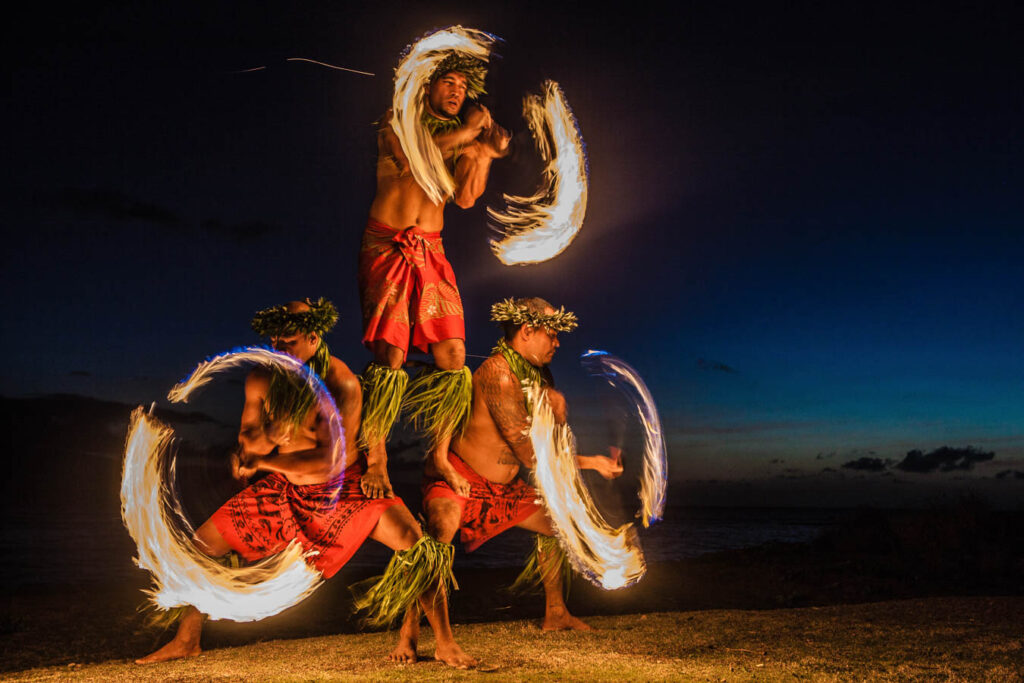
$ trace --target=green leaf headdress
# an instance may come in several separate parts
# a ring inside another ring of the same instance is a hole
[[[565,310],[564,306],[549,314],[532,310],[523,301],[509,298],[492,305],[491,310],[491,321],[502,323],[510,322],[516,325],[527,325],[535,328],[544,327],[556,332],[570,332],[578,326],[578,321],[575,314]]]
[[[311,310],[299,312],[289,312],[285,304],[258,311],[251,322],[252,329],[262,337],[292,335],[298,333],[314,333],[321,337],[331,330],[338,320],[338,312],[331,302],[321,297],[315,302],[308,298],[304,300]]]

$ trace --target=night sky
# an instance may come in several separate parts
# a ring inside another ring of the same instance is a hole
[[[12,62],[8,134],[2,395],[73,393],[142,404],[158,400],[203,357],[257,340],[247,326],[253,311],[294,298],[328,296],[343,319],[329,338],[333,352],[359,372],[370,356],[361,346],[355,258],[374,189],[374,122],[389,103],[392,70],[403,47],[427,31],[458,23],[500,36],[484,100],[500,123],[520,133],[516,157],[496,163],[488,190],[474,209],[448,208],[445,241],[466,305],[468,353],[486,356],[498,334],[487,318],[488,305],[505,296],[541,295],[578,313],[582,326],[563,340],[553,371],[579,409],[579,433],[598,428],[588,379],[575,359],[587,348],[606,349],[633,364],[649,384],[666,427],[672,477],[699,503],[898,504],[971,490],[1002,506],[1024,501],[1024,111],[1018,13],[1008,4],[916,5],[681,3],[673,17],[621,3],[615,14],[546,2],[458,6],[436,3],[209,4],[184,10],[175,3],[108,3],[11,17],[8,55]],[[533,190],[536,178],[519,102],[547,77],[559,82],[578,119],[588,152],[591,197],[581,235],[559,258],[537,266],[506,268],[490,254],[484,205],[501,206],[500,192]],[[285,59],[300,56],[377,74],[369,77]]]

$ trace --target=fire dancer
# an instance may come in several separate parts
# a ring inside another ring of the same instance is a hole
[[[536,490],[517,477],[522,467],[533,468],[534,452],[529,436],[530,411],[523,389],[524,383],[541,383],[558,421],[564,423],[568,415],[564,396],[555,390],[548,366],[559,344],[558,333],[571,331],[577,324],[575,315],[561,308],[556,311],[546,300],[535,298],[502,301],[492,307],[492,320],[501,323],[505,333],[492,354],[473,375],[473,402],[469,421],[462,435],[455,438],[448,453],[449,463],[471,484],[469,494],[460,494],[436,473],[428,472],[424,485],[424,500],[429,534],[442,543],[451,543],[457,529],[467,550],[472,551],[491,538],[515,525],[538,534],[534,552],[513,588],[541,584],[545,594],[544,630],[589,629],[588,625],[569,613],[561,593],[568,567],[544,509],[536,502],[539,497]],[[593,469],[609,480],[621,474],[622,466],[607,456],[576,456],[580,468]],[[403,626],[404,637],[414,638],[418,622],[408,618]]]
[[[457,492],[468,493],[468,483],[448,464],[447,449],[452,436],[468,415],[472,397],[471,374],[465,366],[465,330],[462,304],[451,265],[446,259],[441,239],[445,203],[434,203],[414,178],[402,146],[391,125],[391,110],[384,115],[378,135],[377,189],[363,238],[359,262],[359,281],[364,323],[363,341],[375,355],[363,375],[364,405],[360,446],[369,450],[375,459],[386,460],[385,441],[404,401],[411,418],[428,435],[430,455],[441,475]],[[454,202],[461,208],[470,208],[485,190],[492,161],[508,153],[510,135],[493,120],[487,108],[473,101],[484,92],[485,61],[454,51],[437,66],[424,90],[422,123],[453,174],[455,182]],[[403,367],[410,344],[433,355],[434,367],[410,381]]]
[[[260,470],[269,473],[233,497],[196,531],[193,543],[210,557],[223,557],[233,550],[250,562],[283,550],[293,538],[299,540],[305,550],[315,552],[310,561],[328,578],[334,575],[369,537],[397,551],[380,582],[359,601],[374,616],[385,610],[403,611],[418,601],[435,631],[437,641],[436,658],[461,669],[476,664],[455,642],[449,625],[444,585],[451,580],[451,549],[426,536],[403,502],[381,487],[383,463],[360,455],[354,439],[346,440],[344,451],[334,457],[327,421],[320,416],[315,395],[292,375],[278,370],[255,369],[246,377],[244,405],[238,439],[240,447],[232,462],[236,476],[246,480]],[[337,321],[337,313],[330,301],[306,299],[258,312],[251,325],[258,334],[269,337],[275,349],[298,358],[320,377],[336,403],[346,435],[358,433],[362,394],[358,379],[341,360],[331,355],[323,337]],[[166,645],[137,662],[142,664],[199,655],[203,615],[192,605],[183,610],[175,637]],[[389,657],[394,661],[416,661],[415,643],[403,638]]]

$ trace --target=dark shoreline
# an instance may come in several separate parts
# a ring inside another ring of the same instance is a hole
[[[725,609],[759,610],[866,603],[898,599],[946,596],[1018,596],[1024,594],[1021,514],[992,513],[972,507],[969,501],[942,514],[868,512],[808,544],[774,544],[649,565],[647,575],[636,585],[620,591],[604,591],[577,577],[569,595],[570,610],[581,616],[698,611]],[[145,625],[143,590],[149,582],[141,570],[136,581],[70,584],[61,586],[25,585],[13,592],[4,587],[5,616],[0,624],[0,671],[16,671],[34,667],[135,658],[152,650],[170,636]],[[204,648],[213,649],[269,640],[358,632],[358,624],[351,618],[349,584],[377,573],[371,569],[351,568],[340,572],[303,603],[276,616],[255,623],[209,622],[204,632]],[[541,595],[513,597],[500,589],[512,583],[519,568],[476,568],[455,566],[460,588],[451,598],[451,615],[455,625],[541,618],[543,606]]]

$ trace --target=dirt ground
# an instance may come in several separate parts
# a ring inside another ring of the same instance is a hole
[[[482,660],[479,670],[455,671],[431,659],[433,640],[427,628],[419,645],[420,663],[405,665],[390,664],[384,658],[394,640],[394,632],[350,634],[261,642],[244,646],[210,649],[194,659],[140,667],[125,659],[84,665],[74,663],[5,674],[3,680],[34,681],[63,680],[86,681],[215,681],[402,680],[447,681],[485,677],[489,680],[615,681],[850,680],[897,681],[913,680],[1024,681],[1024,597],[947,597],[791,609],[690,611],[589,617],[594,632],[544,633],[533,620],[457,625],[456,634],[464,649]]]

